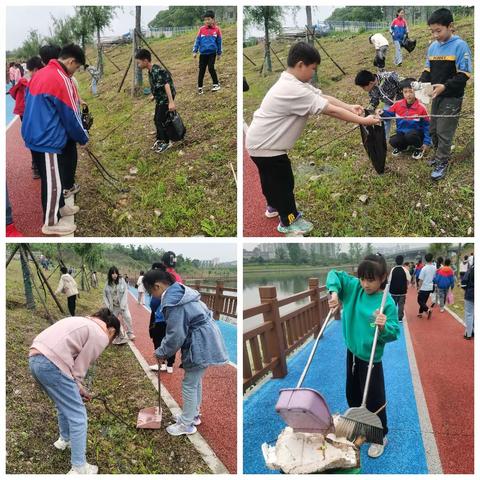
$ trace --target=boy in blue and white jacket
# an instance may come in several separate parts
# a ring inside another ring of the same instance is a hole
[[[219,91],[220,87],[217,74],[215,68],[215,62],[216,58],[221,56],[222,52],[222,34],[220,29],[215,23],[215,15],[212,10],[208,10],[203,16],[204,24],[200,29],[196,38],[193,49],[193,57],[196,58],[198,52],[200,53],[199,62],[198,87],[198,93],[203,95],[203,81],[207,66],[213,82],[212,91]]]
[[[88,134],[83,126],[79,108],[80,102],[77,89],[71,77],[85,61],[85,55],[79,46],[71,44],[66,46],[61,50],[58,60],[53,59],[31,79],[26,90],[25,101],[25,108],[21,131],[26,147],[31,150],[33,160],[40,174],[42,203],[44,218],[42,233],[49,235],[67,235],[75,232],[76,226],[64,223],[60,217],[71,216],[78,212],[79,208],[64,205],[64,197],[77,192],[64,191],[63,186],[68,178],[74,178],[77,158],[76,143],[83,145],[88,142]]]

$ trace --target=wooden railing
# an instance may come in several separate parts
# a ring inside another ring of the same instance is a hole
[[[188,286],[198,291],[201,295],[201,300],[212,310],[214,319],[218,320],[222,314],[237,319],[237,288],[225,287],[223,281],[216,281],[216,285],[202,285],[199,280],[193,283],[189,283]],[[234,293],[234,295],[225,295],[226,292]]]
[[[243,386],[244,392],[261,378],[271,371],[273,378],[282,378],[287,375],[287,355],[300,346],[311,335],[318,332],[328,313],[328,304],[327,295],[321,295],[325,290],[324,286],[320,287],[318,278],[310,278],[308,282],[308,290],[293,295],[280,300],[277,297],[276,287],[265,286],[259,288],[261,304],[243,311],[243,320],[259,315],[263,315],[263,321],[261,325],[243,333]],[[281,315],[280,308],[303,299],[309,299],[307,303],[286,314]]]

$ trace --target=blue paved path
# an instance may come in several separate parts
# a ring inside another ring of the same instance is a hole
[[[237,326],[221,320],[220,319],[217,323],[217,324],[221,332],[227,349],[229,360],[232,363],[236,365],[237,363]],[[149,307],[151,298],[146,292],[144,298],[145,307],[150,311]],[[136,298],[138,297],[138,291],[134,287],[129,285],[129,288]]]
[[[415,399],[404,336],[402,327],[402,334],[398,341],[386,345],[383,360],[386,387],[388,423],[390,431],[388,435],[389,444],[382,456],[377,459],[370,459],[367,455],[367,445],[361,448],[361,459],[362,473],[389,474],[403,474],[428,473]],[[283,379],[272,379],[267,382],[244,401],[244,440],[243,445],[245,473],[275,473],[266,468],[261,450],[261,444],[265,442],[274,443],[278,435],[285,425],[281,418],[274,410],[280,388],[295,386],[305,365],[313,343],[309,342],[307,346],[288,360],[288,375]],[[316,388],[325,398],[332,413],[343,412],[348,408],[345,397],[345,346],[343,340],[340,321],[336,321],[329,326],[318,346],[317,352],[304,383],[305,387]]]
[[[14,119],[15,115],[13,112],[14,106],[15,106],[15,102],[13,98],[8,94],[5,95],[6,100],[5,104],[6,118],[6,126]],[[6,92],[8,92],[10,88],[10,84],[9,83],[6,87]]]

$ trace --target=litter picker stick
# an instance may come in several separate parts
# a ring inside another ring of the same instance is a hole
[[[333,314],[336,310],[336,308],[330,309],[328,314],[324,322],[316,339],[306,365],[299,380],[295,389],[299,389],[301,386],[307,373],[313,359],[319,341],[323,334],[323,333]]]
[[[254,61],[249,58],[244,52],[243,55],[248,61],[249,59],[250,63],[251,63],[255,66],[257,66]]]
[[[321,49],[327,56],[336,66],[343,74],[344,75],[346,75],[346,72],[340,66],[328,53],[315,36],[313,32],[313,35],[312,33],[308,26],[306,26],[306,29],[309,34],[310,34]]]
[[[234,178],[234,179],[236,186],[238,186],[237,181],[237,177],[235,171],[231,162],[229,162],[229,165],[232,171]]]

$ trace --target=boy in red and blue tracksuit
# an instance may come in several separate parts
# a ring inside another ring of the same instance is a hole
[[[437,270],[436,275],[434,279],[434,285],[436,285],[441,312],[445,311],[444,310],[446,298],[449,290],[454,288],[455,282],[455,274],[451,266],[451,260],[447,257],[443,266]]]
[[[427,110],[424,105],[415,98],[415,94],[411,85],[415,80],[412,78],[408,78],[401,81],[399,85],[404,98],[396,102],[387,109],[381,111],[382,117],[396,117],[396,134],[390,137],[389,142],[393,148],[393,155],[397,155],[405,151],[410,147],[413,147],[412,159],[422,159],[424,151],[432,144],[429,131],[430,123]]]
[[[79,106],[79,98],[77,89],[71,77],[80,66],[85,63],[85,56],[80,47],[72,44],[64,47],[60,53],[59,58],[50,60],[47,66],[37,72],[28,85],[25,98],[25,108],[21,131],[26,146],[32,151],[32,155],[41,177],[41,192],[44,217],[43,234],[72,234],[76,226],[67,225],[58,220],[62,217],[72,215],[78,211],[78,207],[65,206],[62,180],[76,170],[76,143],[84,144],[88,143],[88,134],[82,124]]]
[[[220,29],[215,23],[215,15],[213,11],[209,10],[204,14],[204,26],[201,27],[196,38],[193,49],[193,55],[195,59],[199,51],[200,55],[199,62],[198,87],[198,93],[203,95],[203,81],[207,66],[213,82],[212,91],[216,91],[220,90],[220,86],[215,68],[215,62],[216,58],[221,56],[222,52],[222,34]]]
[[[432,83],[433,90],[431,112],[432,118],[430,132],[435,151],[435,155],[430,163],[434,168],[431,177],[435,182],[445,177],[451,153],[451,147],[459,119],[466,84],[472,73],[472,58],[470,50],[466,42],[458,36],[453,34],[453,16],[450,10],[442,8],[432,13],[427,22],[434,38],[428,49],[425,68],[418,82]]]

